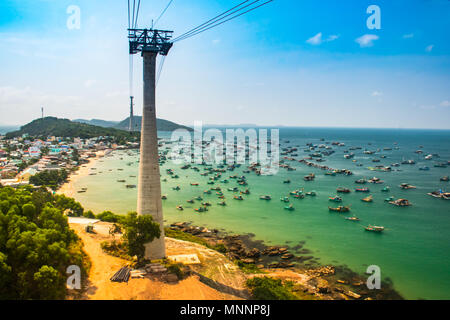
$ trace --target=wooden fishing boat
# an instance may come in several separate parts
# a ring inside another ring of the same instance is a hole
[[[291,183],[291,180],[287,179],[289,180],[284,180],[283,182],[284,184],[288,184]]]
[[[360,219],[356,217],[347,217],[344,219],[351,221],[360,221]]]
[[[171,188],[176,191],[179,191],[181,189],[180,186],[176,186],[176,187]]]
[[[385,192],[389,192],[390,191],[390,187],[389,186],[386,186],[380,191]]]
[[[217,204],[221,206],[226,206],[226,202],[224,201],[220,202]]]
[[[129,189],[133,188],[136,188],[136,185],[126,185],[126,188],[131,188]]]
[[[411,203],[406,199],[396,199],[398,200],[390,201],[389,203],[394,205],[402,207],[411,206]]]
[[[296,210],[295,209],[292,204],[288,206],[285,206],[284,209],[290,211]]]
[[[177,204],[176,209],[181,211],[185,209],[180,205],[178,205]]]
[[[265,196],[260,196],[260,200],[271,200],[271,196],[269,195],[263,195]]]
[[[447,176],[443,176],[445,177],[441,177],[440,180],[440,181],[447,182],[449,181],[449,177]]]
[[[355,191],[358,192],[370,192],[369,188],[356,188]]]
[[[342,198],[338,196],[333,196],[335,197],[329,197],[329,201],[338,202],[342,202]]]
[[[350,211],[350,207],[348,206],[340,206],[336,208],[331,207],[327,207],[329,208],[329,211],[336,212],[338,212],[343,213],[348,212]]]
[[[354,182],[358,184],[363,184],[367,183],[367,180],[363,179],[359,179]]]
[[[289,202],[289,198],[287,197],[283,197],[279,199],[281,200],[279,201],[285,202]]]
[[[294,198],[300,199],[304,199],[305,197],[305,195],[303,194],[296,194],[295,193]]]
[[[193,183],[190,183],[191,186],[199,186],[199,183],[195,183],[197,182]]]
[[[405,190],[412,189],[416,189],[416,187],[408,184],[409,183],[403,183],[400,185],[400,189],[401,188]]]
[[[187,200],[188,203],[194,203],[194,200],[190,199],[191,200]]]
[[[350,189],[342,187],[338,187],[337,190],[338,193],[349,193],[351,192]]]
[[[194,210],[198,212],[204,212],[208,211],[208,209],[204,207],[199,207],[201,208],[195,208]]]
[[[371,194],[370,196],[369,196],[365,198],[361,199],[361,201],[366,202],[373,202],[373,198]]]
[[[368,231],[380,233],[386,229],[382,226],[374,226],[370,225],[364,228],[366,229],[364,230]]]
[[[314,191],[309,191],[311,192],[306,192],[305,195],[310,196],[315,196],[318,194]]]
[[[387,202],[390,202],[395,200],[396,199],[392,196],[387,198],[383,201]]]
[[[167,196],[166,195],[162,195],[161,198],[162,200],[166,200],[167,198]]]
[[[234,196],[234,199],[237,200],[241,201],[245,199],[243,197],[239,195],[240,196]]]

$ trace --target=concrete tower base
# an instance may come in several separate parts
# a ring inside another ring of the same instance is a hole
[[[149,51],[142,51],[143,61],[143,109],[141,135],[140,158],[138,186],[137,213],[143,215],[151,215],[154,221],[160,224],[161,234],[160,238],[153,241],[146,245],[145,257],[148,259],[160,259],[165,258],[165,248],[161,194],[160,173],[158,159],[158,148],[156,118],[155,105],[155,84],[156,62],[157,53]]]

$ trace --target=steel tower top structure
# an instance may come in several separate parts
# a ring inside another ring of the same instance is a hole
[[[152,29],[128,29],[129,49],[129,54],[135,54],[139,52],[153,52],[158,53],[166,57],[171,47],[172,49],[173,43],[169,41],[172,37],[173,31],[160,30]]]

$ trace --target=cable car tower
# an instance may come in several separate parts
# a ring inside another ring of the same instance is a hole
[[[143,60],[143,108],[141,128],[140,161],[138,183],[137,212],[142,215],[151,215],[154,221],[160,224],[161,235],[159,239],[155,239],[150,243],[146,244],[145,255],[146,259],[160,259],[165,257],[165,248],[161,194],[160,173],[159,168],[155,94],[156,84],[161,72],[164,60],[175,42],[181,41],[216,27],[265,5],[274,0],[246,0],[230,9],[186,32],[172,40],[173,31],[159,30],[154,27],[165,13],[174,0],[170,0],[165,8],[150,29],[143,29],[137,28],[137,24],[141,0],[138,0],[136,8],[136,0],[133,0],[133,6],[129,6],[132,0],[128,0],[128,32],[130,63],[130,83],[132,83],[132,58],[134,54],[141,53]],[[132,124],[133,95],[130,94],[130,131]],[[159,53],[163,58],[159,66],[158,74],[156,74],[156,58]],[[132,91],[132,84],[129,90]]]
[[[128,29],[129,51],[131,55],[141,53],[143,60],[143,108],[141,128],[140,157],[138,184],[137,211],[140,215],[151,215],[154,221],[160,224],[161,234],[160,239],[156,239],[146,245],[146,258],[151,259],[160,259],[165,257],[165,249],[162,208],[160,175],[158,157],[158,147],[155,94],[156,84],[156,58],[158,54],[166,56],[173,44],[169,42],[173,32],[153,29]]]

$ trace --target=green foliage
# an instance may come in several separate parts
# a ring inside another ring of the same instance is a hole
[[[132,260],[131,256],[128,253],[128,249],[127,245],[123,242],[119,242],[114,240],[112,241],[105,241],[101,243],[101,247],[103,251],[113,256],[121,258],[127,260]]]
[[[95,219],[96,217],[94,213],[90,210],[87,211],[86,210],[83,214],[83,218],[84,217],[92,219]]]
[[[172,238],[191,242],[200,244],[207,247],[212,248],[206,240],[188,233],[183,232],[179,230],[175,230],[170,228],[165,228],[165,235]]]
[[[296,300],[298,299],[296,295],[292,293],[290,285],[284,285],[280,279],[276,279],[268,277],[253,277],[255,278],[248,279],[246,283],[250,290],[254,299],[259,300]]]
[[[68,119],[60,119],[53,117],[47,117],[35,120],[20,128],[20,130],[12,132],[6,134],[6,138],[9,139],[20,136],[24,134],[29,134],[30,136],[41,137],[55,136],[62,137],[79,137],[83,139],[92,138],[102,136],[108,136],[117,138],[136,139],[139,135],[139,133],[130,133],[126,131],[112,128],[106,128],[77,122],[73,122]]]
[[[152,217],[149,215],[139,215],[135,212],[128,213],[123,222],[125,232],[123,237],[127,244],[128,250],[130,256],[137,256],[139,261],[143,260],[145,253],[145,244],[152,241],[156,238],[160,237],[161,233],[159,224],[153,221]]]
[[[264,273],[263,271],[258,268],[255,264],[251,263],[245,263],[240,260],[237,260],[236,263],[239,268],[245,273],[250,274]]]
[[[225,254],[227,251],[227,249],[225,245],[221,243],[215,245],[211,248],[221,253]]]
[[[60,170],[47,170],[38,173],[33,176],[31,176],[29,182],[34,185],[37,186],[48,186],[52,188],[54,190],[56,190],[58,186],[66,181],[68,177],[68,172],[64,169]]]
[[[59,194],[61,195],[56,195],[54,196],[56,200],[56,207],[62,211],[62,212],[66,212],[70,216],[76,216],[78,217],[84,215],[84,209],[79,202],[76,201],[72,198],[67,197],[63,194]]]
[[[166,267],[169,273],[172,273],[176,275],[179,280],[182,280],[184,276],[183,265],[181,264],[170,264],[166,266]]]
[[[84,275],[89,266],[82,250],[82,245],[75,233],[69,229],[67,218],[57,206],[57,198],[44,189],[35,190],[28,186],[15,189],[7,187],[0,187],[0,299],[64,299],[66,291],[65,284],[67,267],[71,265],[79,265]]]
[[[105,222],[116,223],[123,220],[124,218],[121,216],[117,215],[110,211],[104,211],[96,216],[96,218],[100,220]]]

